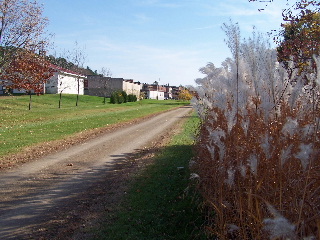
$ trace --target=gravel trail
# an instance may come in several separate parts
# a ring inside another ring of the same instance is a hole
[[[169,134],[177,123],[190,113],[192,107],[184,107],[169,111],[146,120],[120,128],[98,137],[56,153],[54,153],[23,165],[0,173],[0,239],[46,239],[34,234],[34,229],[39,229],[42,223],[50,221],[49,217],[60,212],[69,203],[83,198],[84,193],[88,192],[94,186],[107,176],[113,174],[111,170],[122,161],[136,152],[140,151],[160,137]],[[122,191],[121,186],[117,186],[117,181],[113,181],[112,191]],[[59,239],[59,237],[52,235],[52,239]]]

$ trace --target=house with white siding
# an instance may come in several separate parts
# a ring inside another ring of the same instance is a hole
[[[84,82],[86,78],[86,76],[80,74],[54,65],[52,65],[52,67],[55,71],[53,76],[45,83],[45,93],[52,94],[58,94],[62,93],[67,94],[76,94],[83,95],[84,93]]]
[[[165,93],[163,91],[159,91],[155,90],[156,91],[150,90],[148,91],[147,92],[147,96],[145,96],[149,99],[163,100],[165,99],[164,96]]]
[[[80,74],[60,67],[55,65],[51,65],[51,68],[53,68],[54,72],[53,76],[43,85],[43,90],[38,93],[43,94],[47,93],[50,94],[58,94],[62,93],[69,94],[75,94],[84,95],[84,81],[86,78],[86,76]],[[26,93],[26,89],[11,89],[12,82],[8,81],[0,80],[0,95],[3,94],[10,89],[10,92],[16,94],[21,94]]]
[[[166,86],[159,85],[157,81],[156,81],[152,84],[143,83],[141,91],[144,92],[145,95],[147,99],[153,99],[160,100],[169,99],[165,97],[166,93],[166,89],[167,90]]]

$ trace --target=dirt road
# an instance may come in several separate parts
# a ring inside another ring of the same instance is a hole
[[[41,231],[40,227],[44,222],[57,221],[58,218],[54,219],[48,219],[51,217],[64,212],[64,208],[68,207],[70,202],[77,203],[77,199],[83,201],[85,196],[88,202],[93,201],[88,194],[102,179],[112,175],[114,178],[113,171],[116,171],[115,165],[121,164],[124,160],[135,152],[144,148],[161,136],[168,134],[169,130],[191,111],[191,107],[184,107],[164,113],[143,121],[139,123],[126,126],[65,150],[52,154],[10,170],[0,173],[0,239],[39,239],[39,235],[34,235],[35,228]],[[112,191],[120,190],[122,186],[117,186],[117,180],[112,180]],[[55,235],[51,239],[57,239]],[[122,173],[126,174],[126,170]]]

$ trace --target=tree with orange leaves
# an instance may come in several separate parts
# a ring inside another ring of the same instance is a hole
[[[24,89],[30,94],[29,111],[31,108],[31,97],[32,93],[42,93],[43,91],[45,82],[53,75],[53,70],[50,66],[50,63],[41,56],[29,51],[20,49],[17,53],[16,56],[10,63],[6,69],[4,74],[4,78],[8,80],[12,83],[11,87],[17,89]]]
[[[178,96],[179,101],[180,100],[189,101],[193,98],[193,96],[188,89],[184,89],[182,90],[181,90]]]
[[[314,13],[310,12],[308,15],[304,15],[304,17],[299,19],[293,20],[286,24],[283,24],[283,31],[281,31],[283,38],[279,45],[277,49],[278,53],[278,60],[285,64],[286,68],[290,71],[288,64],[289,61],[293,61],[294,65],[293,67],[299,69],[299,75],[317,71],[315,62],[313,58],[314,55],[319,56],[320,54],[320,12]],[[305,83],[308,84],[308,79],[305,79]]]
[[[320,2],[315,0],[301,0],[291,1],[287,0],[288,8],[284,9],[282,13],[283,19],[286,23],[281,25],[282,28],[274,38],[275,42],[279,45],[277,49],[278,53],[278,61],[283,63],[287,70],[290,76],[295,69],[299,70],[298,75],[303,77],[306,85],[310,82],[305,75],[312,72],[316,72],[316,66],[314,56],[319,56],[320,52]],[[257,1],[262,2],[267,5],[272,2],[276,2],[276,0],[263,1],[261,0],[249,0],[249,2],[253,2]],[[264,10],[263,8],[258,10]],[[294,64],[290,64],[291,61]]]

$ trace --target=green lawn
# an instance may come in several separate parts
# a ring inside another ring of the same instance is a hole
[[[1,113],[0,118],[0,158],[8,154],[14,153],[18,152],[25,147],[48,141],[61,139],[76,133],[87,130],[127,121],[188,104],[186,102],[178,101],[171,101],[143,100],[139,102],[120,104],[110,104],[108,98],[106,104],[103,104],[103,98],[90,96],[80,96],[78,108],[75,106],[76,100],[76,95],[63,95],[62,100],[61,109],[58,108],[59,99],[59,95],[49,94],[38,96],[32,96],[32,109],[28,111],[29,96],[0,97],[0,109]]]
[[[96,239],[139,240],[158,240],[162,239],[183,240],[195,240],[206,239],[204,233],[203,226],[205,221],[198,207],[200,199],[189,184],[190,182],[189,178],[190,174],[188,164],[193,155],[192,148],[194,132],[198,128],[199,120],[196,116],[191,116],[184,126],[184,131],[174,137],[168,146],[161,150],[159,155],[156,156],[155,163],[151,165],[135,179],[126,195],[126,199],[121,204],[117,212],[106,218],[112,218],[112,222],[105,225],[103,229],[98,231]],[[178,167],[185,168],[179,171]]]

